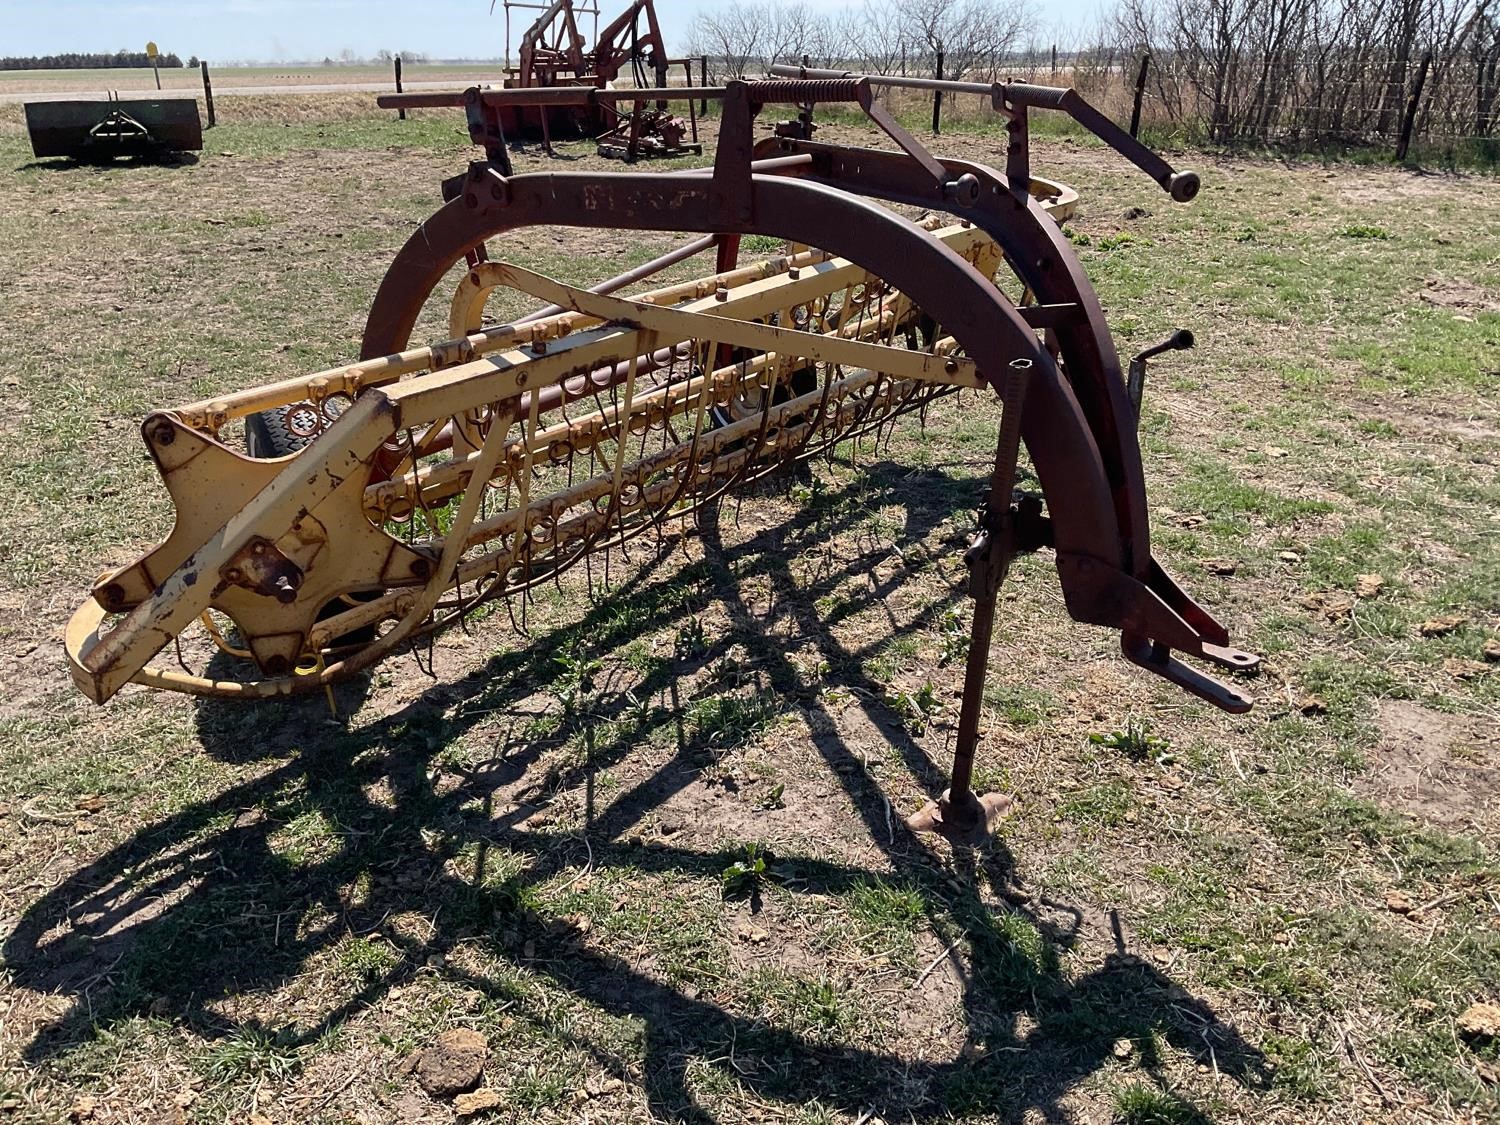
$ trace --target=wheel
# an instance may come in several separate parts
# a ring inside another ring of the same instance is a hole
[[[248,455],[257,459],[272,459],[288,456],[304,448],[349,406],[351,400],[341,393],[324,398],[320,407],[312,402],[306,401],[249,415],[245,420],[245,442]]]

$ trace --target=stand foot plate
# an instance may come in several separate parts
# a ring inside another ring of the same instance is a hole
[[[998,826],[999,822],[1016,810],[1018,803],[1011,797],[998,793],[976,795],[967,791],[955,798],[947,790],[936,800],[931,802],[904,822],[913,832],[932,832],[943,836],[955,844],[973,844],[988,838]]]

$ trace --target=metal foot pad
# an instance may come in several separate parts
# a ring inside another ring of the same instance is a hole
[[[1018,808],[1018,801],[998,792],[978,795],[966,790],[955,801],[946,790],[938,799],[929,803],[904,822],[913,832],[932,832],[943,836],[954,844],[979,842],[989,837],[1003,820]]]

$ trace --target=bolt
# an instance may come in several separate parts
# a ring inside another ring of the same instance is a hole
[[[715,292],[715,300],[721,302],[727,301],[729,294],[728,286],[720,285]]]
[[[100,595],[105,605],[112,609],[122,605],[125,599],[125,591],[119,583],[110,583],[100,591]]]
[[[169,423],[163,423],[152,430],[152,439],[157,445],[164,446],[171,445],[175,438],[175,430]]]
[[[788,271],[788,275],[791,280],[797,280],[800,276],[800,268],[793,266]]]
[[[424,558],[417,558],[412,561],[410,565],[411,572],[415,577],[423,579],[429,577],[431,573],[432,565],[430,561]]]
[[[956,359],[950,357],[945,361],[944,368],[946,372],[950,374],[955,373],[958,369],[958,364]]]

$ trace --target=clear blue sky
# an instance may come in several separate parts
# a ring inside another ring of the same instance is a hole
[[[434,57],[494,58],[503,54],[504,22],[498,1],[494,16],[489,15],[489,0],[113,0],[0,0],[0,55],[40,55],[71,51],[142,50],[148,39],[186,59],[193,54],[222,64],[237,61],[284,61],[337,57],[344,49],[366,58],[381,49],[416,51]],[[716,0],[656,0],[670,49],[682,47],[693,13]],[[1059,15],[1085,19],[1099,7],[1099,0],[1053,0],[1046,22],[1055,27]],[[624,0],[599,0],[606,21],[624,7]],[[822,8],[855,0],[809,0]],[[513,21],[524,24],[525,12],[514,12]]]

